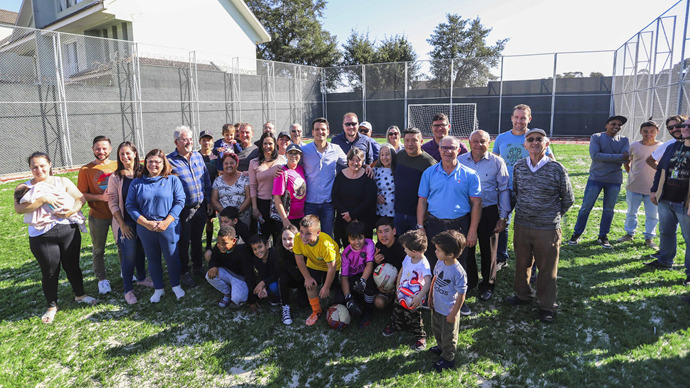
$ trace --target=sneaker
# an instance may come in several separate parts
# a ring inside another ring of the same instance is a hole
[[[358,325],[359,329],[366,329],[371,323],[371,317],[367,316],[363,316]]]
[[[149,287],[153,289],[154,285],[151,279],[147,277],[142,281],[137,281],[137,285],[145,287]]]
[[[612,246],[609,241],[606,235],[598,237],[597,242],[601,247],[608,249],[612,248]]]
[[[133,292],[134,291],[128,291],[124,296],[125,301],[130,305],[136,304],[138,301],[136,297]]]
[[[382,335],[386,337],[391,336],[394,332],[395,334],[396,330],[392,323],[391,323],[383,329],[382,334]]]
[[[111,292],[111,287],[110,282],[106,279],[107,280],[102,280],[98,282],[98,287],[100,295],[101,294],[106,294],[110,292]]]
[[[526,301],[521,299],[515,295],[505,297],[504,301],[514,306],[530,304],[530,301]]]
[[[412,350],[417,351],[421,351],[426,349],[426,338],[420,338],[411,346]]]
[[[440,348],[441,347],[437,345],[428,349],[428,351],[432,353],[440,356],[442,353],[442,349]]]
[[[566,243],[573,246],[578,245],[580,236],[579,234],[573,234],[569,240]]]
[[[434,367],[438,373],[442,372],[445,369],[450,369],[454,368],[455,364],[455,360],[449,361],[443,358],[439,358],[434,364]]]
[[[222,299],[218,303],[221,308],[225,308],[229,306],[231,303],[235,304],[231,301],[231,299],[230,295],[224,295]]]
[[[182,275],[180,282],[187,287],[191,288],[196,286],[196,284],[192,276],[192,273],[189,271]]]
[[[554,321],[556,314],[554,311],[547,310],[543,309],[542,308],[539,312],[539,316],[541,321],[545,323],[551,323]]]
[[[312,313],[308,318],[306,321],[306,325],[309,326],[313,326],[318,320],[321,314],[321,313],[312,312]]]
[[[645,263],[645,265],[654,268],[663,269],[667,269],[672,267],[673,266],[662,263],[657,259],[650,262]]]
[[[498,261],[496,264],[497,271],[499,271],[504,268],[508,267],[509,265],[507,261]]]
[[[690,276],[688,276],[683,283],[683,285],[688,286],[690,286]]]
[[[204,271],[203,267],[198,267],[193,269],[193,274],[201,277],[205,275],[205,271]]]
[[[645,245],[649,248],[655,250],[659,250],[659,248],[657,244],[652,240],[650,239],[646,239],[645,241]]]
[[[633,240],[633,236],[629,234],[626,233],[626,234],[615,241],[618,243],[620,243],[629,242]]]
[[[290,307],[289,305],[285,305],[283,306],[282,307],[282,320],[283,324],[287,325],[291,325],[292,324],[292,320],[291,316]]]
[[[460,309],[460,311],[461,315],[465,316],[469,316],[472,313],[470,308],[464,303],[463,304]]]
[[[487,301],[491,299],[493,293],[492,290],[486,290],[482,292],[481,292],[479,296],[480,300],[485,301]]]

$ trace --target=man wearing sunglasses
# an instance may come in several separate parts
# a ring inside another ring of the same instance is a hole
[[[667,118],[665,124],[671,138],[671,139],[661,144],[646,160],[647,164],[654,169],[657,169],[658,162],[663,155],[668,146],[677,142],[678,141],[682,141],[681,128],[687,117],[683,115],[674,115]]]
[[[506,302],[515,305],[528,304],[536,295],[529,283],[534,262],[538,269],[536,294],[540,319],[546,323],[552,322],[556,316],[557,272],[561,239],[561,219],[574,202],[574,195],[567,171],[560,163],[552,160],[545,155],[549,142],[544,130],[534,128],[526,133],[524,147],[529,151],[529,157],[520,160],[515,164],[513,174],[513,192],[516,196],[514,238],[514,246],[516,266],[514,284],[515,295],[506,298]]]
[[[375,141],[368,136],[362,135],[358,132],[359,124],[358,117],[355,113],[349,112],[343,116],[343,133],[335,136],[331,139],[332,144],[338,145],[346,155],[353,146],[359,148],[364,152],[366,166],[371,164],[379,157],[373,144]]]
[[[289,131],[290,135],[290,139],[292,143],[302,147],[305,145],[302,141],[302,128],[301,124],[297,123],[292,123],[294,124],[290,125]]]
[[[362,135],[368,137],[373,140],[372,136],[373,132],[373,128],[371,122],[364,121],[359,124],[358,128],[358,132]],[[375,140],[371,142],[374,152],[374,160],[378,160],[378,156],[380,151],[380,145]]]
[[[604,248],[612,248],[607,236],[614,216],[614,209],[620,190],[623,178],[622,169],[623,164],[629,161],[630,144],[628,138],[618,135],[627,120],[624,116],[613,115],[606,122],[606,131],[593,134],[590,139],[589,151],[592,162],[590,168],[589,177],[585,188],[582,205],[571,237],[567,244],[572,245],[578,245],[580,236],[584,231],[591,211],[599,195],[603,190],[603,208],[597,242]]]

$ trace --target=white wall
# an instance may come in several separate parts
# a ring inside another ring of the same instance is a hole
[[[110,0],[105,2],[105,12],[114,14],[117,19],[132,21],[132,35],[130,39],[139,43],[139,54],[157,54],[171,58],[188,59],[189,50],[197,51],[197,60],[215,57],[217,63],[221,57],[229,62],[233,57],[256,58],[255,40],[259,38],[229,0]]]

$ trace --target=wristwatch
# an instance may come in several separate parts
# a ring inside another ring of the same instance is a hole
[[[507,216],[506,218],[499,218],[499,219],[504,221],[507,222],[508,220]]]
[[[424,226],[419,224],[416,225],[417,229],[425,228],[424,227]]]

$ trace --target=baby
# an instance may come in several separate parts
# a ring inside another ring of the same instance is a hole
[[[14,198],[17,203],[33,203],[39,198],[46,195],[56,195],[57,201],[61,206],[57,208],[50,204],[46,204],[32,212],[24,214],[24,223],[33,225],[36,229],[40,230],[44,229],[59,219],[54,213],[68,211],[74,207],[75,201],[73,197],[64,191],[58,192],[54,191],[53,187],[44,182],[40,182],[30,187],[26,184],[21,184],[16,187],[14,194]],[[78,224],[81,232],[86,232],[85,217],[80,210],[68,218],[70,222]]]

